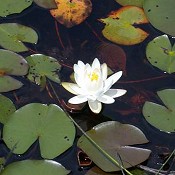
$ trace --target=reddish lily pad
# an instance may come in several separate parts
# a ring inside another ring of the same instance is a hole
[[[88,137],[89,136],[104,150],[114,159],[119,162],[122,162],[122,164],[124,168],[128,168],[136,165],[139,164],[144,161],[148,158],[150,154],[150,150],[135,147],[127,146],[130,145],[147,143],[148,141],[142,131],[140,130],[136,127],[132,125],[126,124],[122,124],[118,122],[114,121],[109,121],[100,124],[96,126],[92,129],[88,131],[87,132]],[[95,147],[83,134],[78,141],[78,145],[89,157],[94,163],[104,171],[107,172],[118,171],[122,168],[115,165],[96,147]]]
[[[148,33],[144,31],[137,26],[136,28],[134,25],[135,24],[141,24],[148,23],[147,19],[142,9],[138,7],[132,6],[125,6],[116,11],[111,12],[108,17],[104,19],[101,19],[99,20],[105,24],[105,27],[102,32],[104,36],[104,37],[113,42],[116,43],[124,45],[132,45],[137,44],[143,41],[148,37]]]
[[[57,4],[57,9],[50,10],[52,16],[55,17],[58,22],[62,24],[68,28],[72,27],[81,23],[89,16],[92,10],[92,4],[90,0],[55,0],[55,1]]]
[[[1,84],[0,88],[0,92],[6,92],[20,88],[23,84],[19,81],[9,76],[12,75],[17,75],[22,76],[27,74],[28,70],[28,65],[25,59],[21,56],[13,52],[6,50],[0,49],[0,84]]]
[[[97,53],[99,58],[109,66],[107,67],[110,67],[113,71],[117,71],[122,70],[126,75],[126,55],[123,49],[119,46],[115,44],[109,43],[102,43],[98,48]]]
[[[144,3],[143,7],[146,15],[147,15],[148,19],[153,26],[159,30],[165,33],[170,35],[175,36],[175,1],[173,0],[167,0],[169,1],[163,0],[145,0]]]

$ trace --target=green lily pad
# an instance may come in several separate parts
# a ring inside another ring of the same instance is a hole
[[[142,131],[140,130],[136,127],[132,125],[126,124],[122,124],[118,122],[114,121],[109,121],[100,124],[96,126],[92,129],[87,132],[88,135],[104,150],[109,154],[112,158],[121,163],[121,160],[124,167],[127,168],[137,165],[144,161],[149,157],[150,151],[151,150],[128,146],[129,145],[140,144],[147,143],[148,141]],[[78,141],[78,145],[89,157],[94,163],[104,171],[106,172],[119,171],[122,169],[120,168],[115,165],[101,152],[100,152],[83,134]]]
[[[0,15],[1,17],[5,17],[11,14],[19,13],[21,12],[32,4],[33,0],[14,0],[16,1],[12,0],[6,0],[2,1],[4,0],[1,1],[0,10]]]
[[[64,168],[61,164],[56,162],[57,161],[45,160],[23,160],[25,161],[20,161],[9,164],[2,172],[1,175],[66,175],[70,173],[70,171]]]
[[[43,104],[36,103],[32,103],[25,106],[21,108],[16,111],[10,116],[10,120],[4,125],[3,132],[3,139],[8,147],[12,150],[15,144],[16,148],[12,151],[17,154],[22,154],[27,151],[30,146],[38,139],[39,140],[41,155],[44,158],[52,159],[63,153],[65,151],[72,146],[74,140],[75,134],[75,128],[72,122],[62,110],[57,106],[52,104],[48,106]]]
[[[28,51],[28,48],[21,42],[24,42],[36,44],[38,39],[38,36],[36,32],[31,28],[20,24],[14,23],[2,23],[4,24],[0,24],[0,38],[1,38],[0,42],[0,46],[6,49],[11,50],[15,52],[21,52]]]
[[[135,6],[142,7],[143,5],[144,0],[116,0],[116,2],[117,2],[123,6],[127,6],[130,5]]]
[[[21,56],[11,51],[0,49],[0,84],[1,84],[0,88],[0,92],[6,92],[20,88],[23,84],[19,81],[9,76],[12,75],[17,75],[22,76],[27,74],[28,70],[28,65],[25,59]]]
[[[157,37],[148,43],[146,50],[146,54],[147,58],[152,65],[158,67],[160,69],[169,73],[174,73],[175,71],[175,44],[173,47],[171,44],[167,35],[164,35]]]
[[[175,1],[173,0],[167,0],[169,1],[161,0],[145,0],[143,6],[146,16],[147,14],[148,19],[153,26],[159,30],[165,33],[170,35],[175,36],[175,9]]]
[[[49,9],[57,8],[57,6],[55,0],[34,0],[34,1],[38,6]]]
[[[39,85],[45,86],[43,84],[44,78],[42,77],[46,77],[53,81],[57,83],[60,83],[60,79],[58,75],[58,72],[61,68],[61,66],[56,59],[45,55],[39,54],[33,54],[35,55],[28,56],[26,59],[28,63],[30,66],[29,72],[27,77],[28,77],[29,80]]]
[[[13,103],[10,99],[6,97],[1,94],[0,95],[0,122],[4,124],[8,121],[9,117],[9,115],[13,113],[13,111],[14,113],[16,109]]]
[[[134,24],[141,24],[146,23],[148,22],[146,17],[143,11],[144,10],[140,8],[135,6],[125,6],[116,11],[111,12],[108,17],[104,19],[101,19],[99,20],[105,24],[105,27],[102,32],[105,38],[115,43],[125,45],[132,45],[137,44],[143,41],[147,38],[148,34],[140,28],[134,26]]]
[[[151,102],[145,102],[145,103],[143,107],[143,114],[145,118],[150,124],[159,129],[166,132],[175,132],[175,124],[174,126],[175,120],[175,89],[167,89],[156,92],[164,104],[165,106]]]

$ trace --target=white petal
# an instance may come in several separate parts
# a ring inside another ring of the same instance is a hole
[[[73,91],[77,93],[76,95],[85,95],[86,93],[86,91],[77,85],[75,84],[74,84],[70,86]]]
[[[95,68],[100,69],[100,63],[98,59],[96,58],[95,58],[92,64],[92,69],[97,69]]]
[[[101,102],[96,101],[98,100],[94,101],[88,100],[88,104],[92,112],[96,113],[97,114],[101,111],[102,107],[102,106]]]
[[[78,95],[79,94],[79,90],[75,88],[75,87],[79,88],[77,84],[65,82],[62,82],[61,85],[68,91],[73,94]]]
[[[78,66],[83,69],[84,69],[85,65],[82,61],[78,61]]]
[[[111,82],[112,80],[112,85],[119,80],[122,75],[122,71],[120,71],[110,76],[106,81],[110,81]]]
[[[98,97],[97,100],[103,103],[108,104],[114,103],[115,101],[112,97],[105,95]]]
[[[81,71],[80,67],[76,64],[74,64],[73,68],[75,73],[79,73]]]
[[[104,94],[109,96],[111,96],[109,97],[115,98],[119,97],[125,94],[127,91],[123,89],[110,89]]]
[[[107,70],[108,72],[106,63],[103,63],[101,66],[102,74],[103,80],[106,80],[107,78]]]
[[[74,77],[75,81],[78,85],[80,87],[82,87],[83,77],[82,79],[83,76],[78,75],[80,74],[74,73]]]
[[[71,98],[71,100],[70,98],[68,102],[72,104],[78,104],[83,103],[87,101],[87,97],[83,95],[79,95],[74,97]]]
[[[104,87],[103,90],[104,88],[104,93],[110,89],[112,85],[113,81],[110,79],[108,79],[104,81]]]

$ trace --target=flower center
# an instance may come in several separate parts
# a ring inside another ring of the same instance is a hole
[[[99,76],[94,70],[92,73],[87,76],[90,78],[91,82],[92,81],[96,80],[97,81],[99,77]]]

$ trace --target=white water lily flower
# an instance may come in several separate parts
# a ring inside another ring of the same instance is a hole
[[[62,86],[71,93],[77,95],[67,101],[72,104],[79,104],[87,101],[90,108],[94,113],[98,113],[100,112],[102,108],[102,104],[100,103],[110,104],[115,102],[114,98],[120,97],[126,93],[126,90],[122,89],[110,89],[113,84],[117,82],[122,75],[122,71],[120,71],[112,75],[108,78],[107,77],[107,67],[106,63],[100,65],[99,59],[95,58],[91,66],[88,64],[85,65],[82,61],[78,61],[78,64],[74,64],[74,76],[76,83],[77,84],[73,83],[64,82],[63,81]]]

